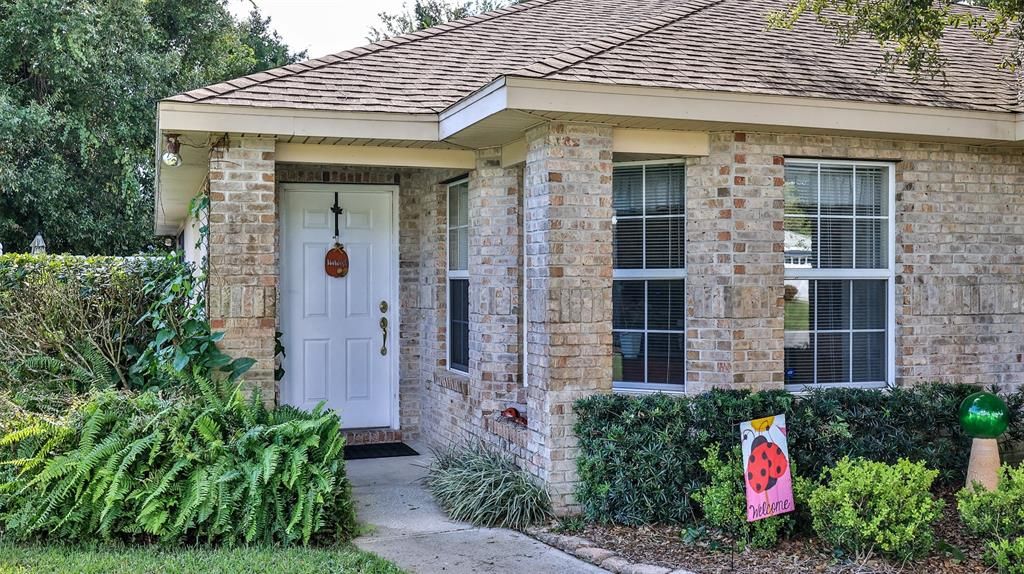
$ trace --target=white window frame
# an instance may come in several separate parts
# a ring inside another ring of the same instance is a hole
[[[449,371],[462,375],[468,375],[468,363],[465,371],[455,368],[452,361],[452,351],[451,304],[451,280],[469,280],[469,270],[451,270],[451,250],[450,239],[452,230],[465,228],[468,232],[470,225],[469,220],[465,226],[452,226],[451,215],[451,195],[453,187],[468,183],[469,179],[465,177],[448,183],[446,187],[445,212],[446,227],[445,238],[446,251],[445,258],[446,277],[445,281],[446,313],[445,321],[446,337],[446,367]]]
[[[785,280],[886,280],[886,308],[886,382],[863,382],[796,384],[785,384],[785,390],[792,392],[804,392],[809,390],[840,387],[845,388],[884,388],[895,386],[896,366],[895,264],[896,256],[896,162],[799,158],[786,158],[786,166],[807,166],[882,167],[887,169],[888,174],[887,259],[888,267],[884,269],[819,269],[785,268],[784,273]],[[836,219],[871,219],[871,216],[827,216]],[[820,206],[821,183],[820,168],[818,174],[818,203]],[[853,177],[853,197],[856,202],[857,181]],[[856,235],[854,230],[854,263],[856,260]],[[851,321],[853,313],[851,297]],[[820,241],[820,226],[817,232]],[[851,348],[854,340],[851,335]],[[851,371],[853,366],[851,353]]]
[[[688,363],[685,353],[682,358],[683,364],[683,384],[654,383],[613,381],[613,391],[631,394],[662,393],[671,393],[686,394],[686,376],[688,372]],[[685,264],[686,243],[684,238],[684,269],[613,269],[613,280],[643,280],[647,282],[661,280],[687,280],[687,270]],[[685,175],[688,167],[684,159],[674,158],[663,160],[617,162],[613,163],[613,168],[622,167],[673,165],[681,165],[684,169],[683,191],[684,199],[683,219],[685,227],[689,225],[689,219],[685,207],[687,188]],[[630,332],[679,334],[679,330],[647,330],[647,296],[648,286],[645,282],[644,329],[612,329],[618,332]],[[646,267],[646,235],[642,239],[641,257]],[[684,325],[681,333],[686,337],[688,325],[688,316],[684,312]],[[644,176],[643,203],[646,211],[646,172]],[[645,379],[648,379],[648,364],[645,359]],[[666,218],[678,216],[655,216],[654,218]],[[613,227],[618,217],[613,216]],[[689,286],[688,281],[684,286],[688,292]],[[646,220],[648,216],[645,215],[638,217]]]

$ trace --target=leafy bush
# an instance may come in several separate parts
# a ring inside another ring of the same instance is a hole
[[[131,258],[11,255],[0,256],[0,366],[0,387],[16,390],[15,400],[41,408],[51,401],[50,411],[56,413],[66,407],[69,397],[109,385],[123,389],[162,386],[172,382],[169,371],[183,372],[197,367],[205,371],[220,370],[236,378],[252,364],[251,358],[234,360],[218,350],[216,344],[222,335],[211,331],[205,317],[205,306],[193,268],[173,253],[158,257],[135,257]]]
[[[988,556],[989,558],[1002,574],[1024,574],[1024,537],[1020,537],[1010,540],[1000,540],[989,543],[988,547],[989,551]]]
[[[965,488],[957,493],[957,505],[960,516],[967,529],[973,533],[988,540],[988,551],[985,557],[990,563],[997,566],[1001,572],[1013,572],[1024,573],[1024,533],[1024,466],[1012,467],[1005,464],[1000,470],[1000,479],[997,489],[990,491],[977,484]],[[1007,565],[1016,564],[1016,571]]]
[[[960,515],[966,527],[975,534],[990,539],[1004,539],[1024,537],[1024,465],[1016,468],[1005,465],[1000,469],[1000,480],[996,490],[990,491],[976,484],[966,488],[957,493],[957,504]]]
[[[97,366],[89,355],[100,356],[121,388],[129,388],[130,368],[153,335],[148,326],[139,322],[156,300],[156,295],[145,291],[146,284],[176,272],[168,260],[141,257],[135,258],[5,255],[0,257],[0,363],[9,366],[0,376],[8,384],[22,385],[26,380],[61,380],[77,390],[72,372],[78,370],[92,373]],[[67,373],[53,372],[54,362],[44,365],[32,364],[26,360],[37,357],[47,357],[67,367]]]
[[[855,460],[843,459],[823,473],[823,483],[811,495],[809,503],[815,530],[820,537],[836,547],[864,559],[877,551],[887,556],[907,560],[929,553],[934,544],[932,525],[941,515],[943,502],[935,498],[929,491],[939,472],[927,469],[923,464],[902,460],[893,465],[860,459]]]
[[[477,525],[521,529],[533,524],[547,521],[552,517],[551,504],[547,493],[529,473],[518,468],[511,458],[481,443],[466,445],[452,445],[447,450],[436,452],[434,461],[429,468],[426,485],[444,510],[455,520],[467,521]]]
[[[598,395],[579,400],[575,407],[578,417],[575,429],[581,450],[577,460],[580,481],[576,496],[589,520],[634,525],[656,523],[684,523],[696,518],[691,496],[708,482],[708,473],[699,465],[707,447],[713,444],[738,444],[737,422],[782,413],[787,415],[789,445],[793,466],[804,476],[815,476],[844,457],[861,457],[894,464],[901,458],[925,462],[928,467],[938,470],[941,484],[954,484],[964,479],[969,455],[970,439],[962,434],[957,417],[959,402],[978,388],[966,385],[930,385],[887,391],[856,389],[827,389],[813,391],[801,397],[780,391],[758,392],[719,390],[692,396],[656,394],[638,396]],[[1024,435],[1024,392],[1005,397],[1013,414],[1008,438],[1018,439]]]
[[[718,444],[706,448],[706,456],[701,462],[701,466],[709,474],[709,482],[697,492],[693,496],[703,512],[704,520],[707,524],[728,535],[737,542],[741,549],[749,545],[759,548],[770,548],[776,545],[781,535],[793,528],[793,521],[790,515],[782,515],[751,522],[747,522],[747,505],[743,474],[741,449],[737,447],[731,450],[726,458],[722,458]]]
[[[310,414],[285,407],[269,412],[257,395],[247,402],[238,389],[200,377],[182,377],[177,393],[107,391],[94,394],[60,421],[22,412],[0,441],[0,458],[18,470],[0,489],[0,532],[19,540],[49,536],[67,540],[109,539],[133,541],[236,543],[307,543],[315,537],[347,538],[354,532],[354,514],[343,459],[343,437],[336,413],[318,409]]]

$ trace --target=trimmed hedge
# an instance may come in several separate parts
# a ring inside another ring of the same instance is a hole
[[[845,457],[862,458],[893,464],[902,458],[923,463],[939,472],[939,483],[950,485],[963,481],[969,456],[970,438],[962,434],[957,417],[959,403],[978,388],[970,385],[925,385],[912,388],[887,390],[825,389],[798,396],[782,391],[759,392],[719,390],[693,396],[657,394],[634,396],[617,394],[592,396],[576,401],[578,420],[574,429],[579,439],[577,498],[589,520],[634,525],[658,523],[685,523],[696,517],[691,495],[709,482],[700,464],[707,447],[717,443],[724,449],[739,442],[738,422],[785,412],[787,416],[789,446],[794,470],[801,476],[818,478],[824,470]],[[1017,440],[1024,436],[1024,391],[1006,398],[1013,414],[1008,437]]]

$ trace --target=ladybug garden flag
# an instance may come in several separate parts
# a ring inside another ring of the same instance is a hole
[[[786,434],[785,414],[740,423],[744,468],[744,476],[748,514],[748,521],[752,522],[795,510],[791,472]]]

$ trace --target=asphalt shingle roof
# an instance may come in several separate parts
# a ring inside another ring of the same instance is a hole
[[[988,45],[965,30],[948,30],[942,46],[948,62],[945,79],[924,77],[916,82],[907,71],[881,72],[882,54],[875,41],[862,36],[840,47],[831,33],[807,16],[792,30],[765,30],[766,14],[786,6],[789,0],[533,0],[512,7],[332,55],[280,68],[181,94],[169,100],[229,105],[373,112],[438,113],[502,75],[582,82],[812,97],[977,110],[1018,110],[1018,92],[1015,74],[998,66],[1013,47],[1007,40]]]

